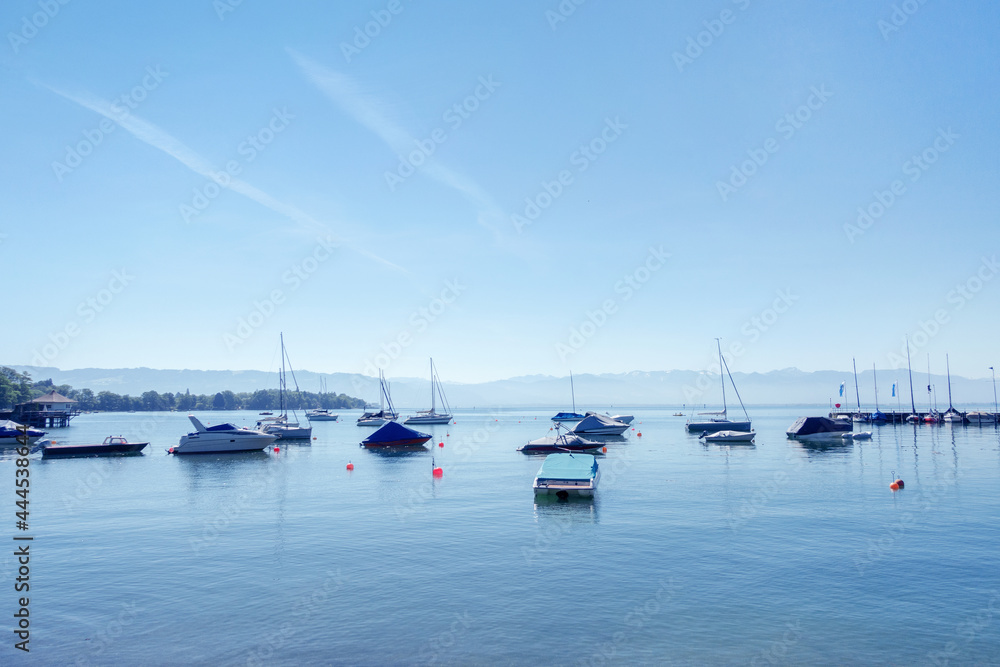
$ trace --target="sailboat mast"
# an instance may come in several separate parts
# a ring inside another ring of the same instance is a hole
[[[877,375],[874,362],[873,364],[873,373],[875,393],[875,401],[876,413],[880,412],[879,411],[878,400],[877,379]]]
[[[911,407],[912,413],[910,414],[916,415],[915,403],[914,396],[913,388],[912,371],[910,359],[910,354],[909,350],[908,337],[906,340],[908,367],[909,384],[911,397]]]
[[[854,372],[854,376],[856,387],[856,394],[858,410],[859,416],[861,412],[860,396],[859,392],[858,379],[856,367],[856,360],[852,357],[852,361]]]
[[[954,409],[952,403],[952,396],[950,380],[950,364],[949,359],[946,353],[946,368],[948,384],[949,412],[952,412]]]
[[[431,414],[435,414],[435,390],[434,369],[433,360],[431,357],[430,362],[431,384],[431,401],[432,405],[431,410]]]
[[[720,378],[722,390],[723,406],[723,417],[727,417],[727,409],[725,393],[725,377],[723,373],[724,367],[721,352],[721,338],[716,338],[719,357],[720,371]]]
[[[283,343],[283,331],[278,335],[280,336],[281,358],[282,363],[281,374],[279,378],[279,407],[282,415],[286,414],[285,410],[283,397],[285,386],[285,349]]]
[[[574,388],[572,372],[570,371],[571,388],[572,408],[573,413],[576,414],[575,401],[575,390]]]
[[[933,412],[932,395],[931,382],[929,352],[927,356],[928,368],[928,381],[927,388],[928,392],[929,412]]]

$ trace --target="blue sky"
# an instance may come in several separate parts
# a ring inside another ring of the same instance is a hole
[[[479,381],[519,375],[708,368],[719,336],[735,371],[840,369],[899,366],[909,335],[916,367],[942,372],[947,352],[954,373],[984,378],[999,360],[995,334],[1000,324],[997,210],[1000,7],[993,3],[814,2],[783,6],[749,0],[690,3],[533,3],[299,2],[287,7],[253,2],[92,3],[6,2],[0,13],[4,89],[0,237],[13,316],[0,329],[0,363],[82,367],[273,369],[281,330],[295,366],[322,372],[370,372],[382,365],[390,376],[423,376],[430,355],[447,381]]]

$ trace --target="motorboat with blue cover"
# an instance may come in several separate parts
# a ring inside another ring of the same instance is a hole
[[[845,433],[852,432],[853,426],[850,420],[835,420],[824,417],[801,417],[785,432],[790,439],[807,440],[830,439],[834,438],[842,439]]]
[[[46,443],[41,445],[43,457],[68,457],[107,456],[139,454],[150,442],[130,442],[122,436],[107,436],[101,444],[90,444],[78,445]]]
[[[44,431],[32,428],[27,428],[25,433],[25,426],[11,420],[4,420],[0,422],[0,446],[21,444],[18,440],[19,436],[26,436],[28,445],[34,444],[37,440],[45,435]]]
[[[193,415],[187,415],[197,431],[181,436],[178,445],[167,450],[171,454],[180,454],[220,453],[231,452],[258,451],[265,449],[277,439],[275,435],[264,433],[260,431],[239,427],[229,423],[224,423],[207,427]]]
[[[388,421],[359,444],[367,448],[382,447],[419,446],[430,440],[432,436],[409,428],[397,422]]]
[[[539,470],[533,483],[534,493],[540,495],[555,495],[563,500],[571,495],[587,497],[593,496],[599,482],[600,472],[596,457],[590,454],[572,453],[555,453],[547,456]]]

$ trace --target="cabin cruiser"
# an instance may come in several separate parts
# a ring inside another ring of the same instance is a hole
[[[595,450],[603,447],[602,443],[584,438],[576,434],[559,432],[559,428],[566,428],[557,423],[557,436],[548,436],[530,441],[517,450],[527,454],[538,453],[545,453]]]
[[[178,445],[169,449],[168,453],[179,454],[186,454],[255,451],[259,451],[266,448],[276,440],[277,436],[259,431],[235,426],[229,422],[207,427],[193,415],[187,415],[197,430],[181,437]]]
[[[312,430],[310,426],[304,427],[295,421],[288,421],[287,414],[276,417],[266,418],[256,423],[256,430],[266,434],[272,435],[279,439],[310,439]]]
[[[845,433],[851,433],[853,426],[850,420],[835,420],[824,417],[800,417],[786,432],[787,438],[802,440],[843,439]]]

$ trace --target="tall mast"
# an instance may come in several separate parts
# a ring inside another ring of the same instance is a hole
[[[856,366],[856,360],[852,357],[852,362],[854,370],[854,376],[856,387],[856,394],[858,410],[859,416],[861,412],[860,396],[858,384],[858,380]]]
[[[279,333],[280,338],[281,356],[282,365],[281,374],[279,378],[279,406],[281,414],[286,414],[284,405],[283,396],[285,385],[285,351],[283,343],[283,332]]]
[[[431,410],[431,414],[435,414],[435,395],[434,372],[433,360],[431,357],[430,361],[431,383],[431,399],[432,405]]]
[[[879,411],[878,401],[877,378],[877,374],[875,368],[875,363],[873,363],[873,372],[875,392],[875,401],[876,413],[880,412]]]
[[[950,365],[947,353],[946,355],[946,367],[948,386],[949,407],[948,411],[952,412],[954,409],[952,405],[952,396],[950,380]]]
[[[910,414],[916,415],[913,387],[912,372],[910,361],[910,354],[909,349],[908,338],[907,336],[906,341],[908,368],[909,382],[911,397],[911,407],[912,413]]]
[[[725,377],[722,372],[724,368],[723,365],[721,350],[721,338],[716,338],[719,357],[720,371],[720,379],[722,388],[723,408],[723,417],[727,417],[727,409],[725,393]]]
[[[572,406],[572,410],[574,414],[576,414],[575,401],[575,391],[573,383],[573,378],[571,370],[570,372],[571,388]]]
[[[928,368],[928,382],[927,386],[928,394],[929,408],[929,412],[933,412],[932,395],[931,382],[929,352],[927,356]]]

